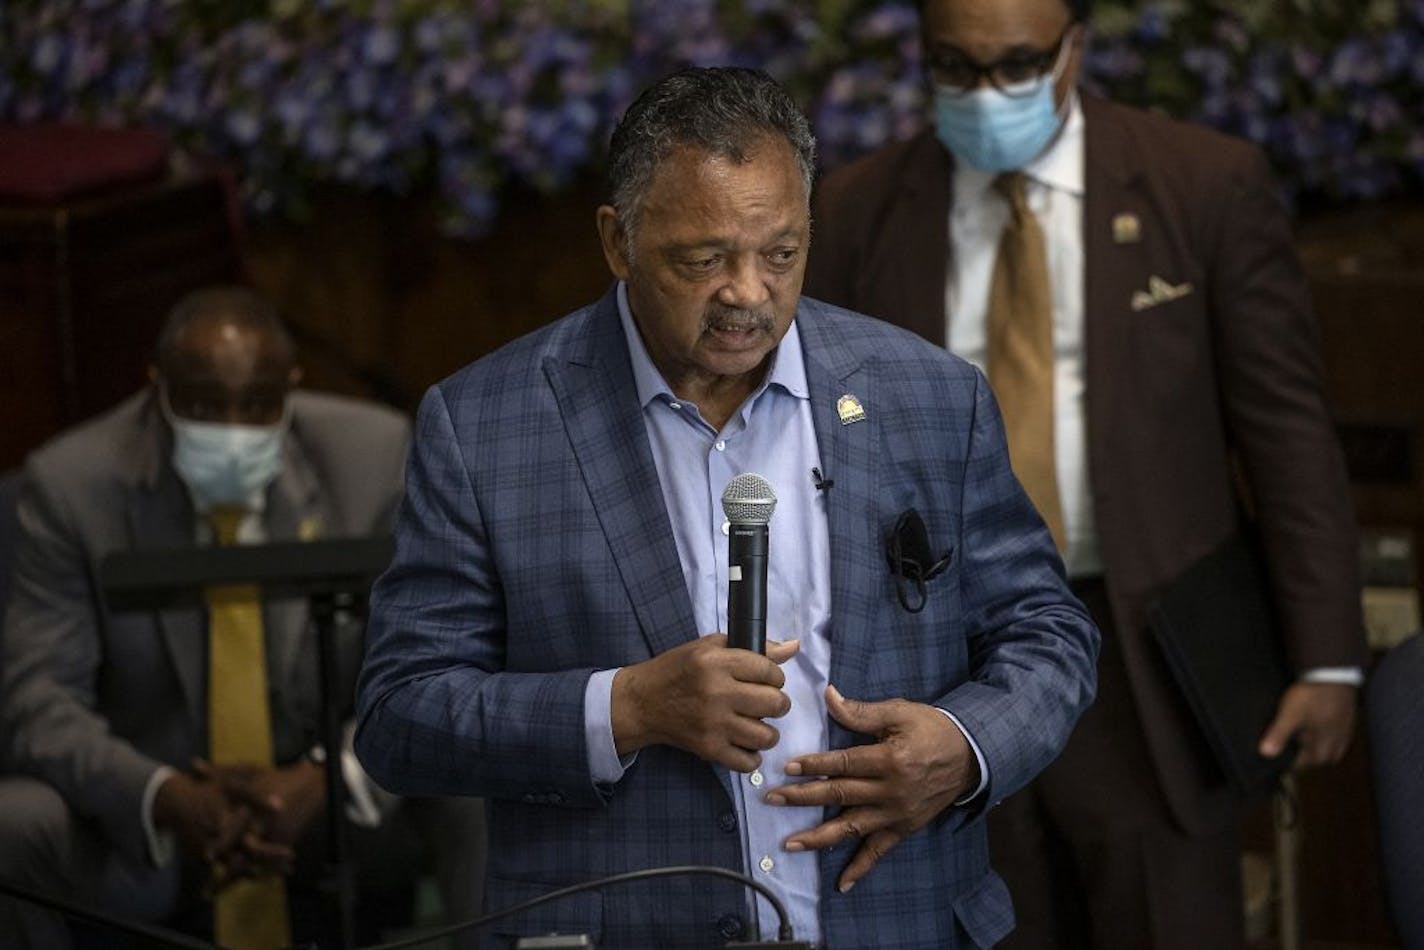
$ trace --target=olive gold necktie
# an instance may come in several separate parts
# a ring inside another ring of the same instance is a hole
[[[260,591],[256,584],[211,586],[205,591],[209,615],[209,756],[218,765],[245,764],[272,766],[273,754]],[[214,897],[215,941],[234,950],[266,950],[291,945],[284,879],[277,874],[232,882]],[[221,545],[234,544],[245,510],[237,507],[215,507],[208,515],[217,541]]]
[[[989,380],[1004,417],[1012,469],[1046,523],[1060,552],[1066,547],[1061,504],[1057,481],[1054,442],[1054,366],[1052,296],[1043,231],[1025,200],[1025,178],[1019,171],[999,175],[993,185],[1010,205],[1010,216],[999,241],[991,285],[987,321],[987,364]]]

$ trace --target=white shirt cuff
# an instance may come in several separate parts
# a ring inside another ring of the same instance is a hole
[[[1356,687],[1362,686],[1365,680],[1363,669],[1359,667],[1322,667],[1304,671],[1300,677],[1300,681],[1306,683],[1350,685]]]
[[[380,798],[389,799],[388,805],[393,805],[396,799],[388,794],[380,794],[360,764],[354,750],[355,722],[348,722],[344,727],[341,755],[342,777],[346,788],[347,798],[345,809],[346,816],[357,828],[374,829],[381,825],[385,812],[380,806]]]
[[[976,758],[980,777],[979,783],[972,792],[955,801],[954,805],[964,805],[971,801],[982,793],[989,783],[989,775],[986,762],[979,746],[972,736],[959,720],[949,711],[939,707],[935,707],[953,722],[967,741]]]
[[[158,829],[153,819],[153,809],[157,794],[162,784],[170,777],[178,773],[175,769],[166,765],[161,765],[152,773],[145,786],[141,801],[141,823],[147,845],[149,860],[155,868],[166,868],[174,859],[176,851],[176,842],[172,831]]]
[[[372,782],[360,764],[354,751],[354,723],[347,723],[344,729],[340,763],[346,799],[344,811],[347,819],[358,827],[372,829],[379,827],[385,815],[393,808],[399,799],[395,796],[382,790]],[[307,753],[307,758],[325,769],[327,758],[325,748],[318,744]]]

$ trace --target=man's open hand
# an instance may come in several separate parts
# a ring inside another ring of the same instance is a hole
[[[977,761],[963,734],[943,712],[929,705],[900,700],[864,702],[844,699],[834,687],[826,688],[827,708],[834,720],[853,731],[878,737],[878,743],[800,756],[787,763],[787,774],[820,777],[771,790],[766,799],[771,804],[841,807],[839,814],[818,826],[790,837],[784,844],[788,851],[826,848],[856,838],[862,843],[837,882],[841,892],[847,891],[899,842],[925,825],[979,783]]]

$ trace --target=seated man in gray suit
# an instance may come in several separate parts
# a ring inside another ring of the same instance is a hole
[[[249,543],[376,535],[388,531],[400,493],[410,424],[396,411],[352,399],[293,391],[301,376],[292,340],[269,304],[246,288],[213,288],[185,297],[167,318],[146,390],[39,449],[27,462],[14,574],[0,660],[0,878],[129,917],[188,924],[232,947],[284,945],[302,936],[304,899],[321,859],[324,799],[316,638],[303,600],[260,601],[250,587],[209,591],[207,608],[104,612],[95,577],[101,559],[115,552],[215,543]],[[348,810],[360,885],[367,894],[409,882],[381,880],[373,868],[410,870],[424,858],[408,823],[435,803],[400,802],[376,791],[350,757]],[[61,921],[15,903],[0,905],[0,944],[50,946],[65,939]],[[360,633],[341,630],[343,664],[355,670]],[[481,823],[474,801],[458,809],[466,823]],[[382,855],[367,868],[362,849]]]

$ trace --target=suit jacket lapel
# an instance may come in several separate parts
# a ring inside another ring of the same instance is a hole
[[[187,490],[168,461],[171,454],[171,439],[151,400],[141,416],[141,425],[134,442],[134,467],[127,494],[127,517],[132,549],[136,551],[193,546],[195,539],[194,514]],[[155,611],[155,619],[168,650],[192,722],[197,725],[206,721],[205,700],[207,647],[203,610],[192,607],[177,607]]]
[[[314,469],[307,459],[295,432],[290,432],[284,445],[282,469],[268,492],[263,522],[267,538],[271,542],[314,540],[327,533],[331,518]],[[288,598],[279,600],[263,600],[264,628],[267,649],[269,682],[285,684],[298,672],[303,643],[309,634],[309,609],[305,599]]]
[[[1084,334],[1087,418],[1089,429],[1099,436],[1089,440],[1089,463],[1093,486],[1107,487],[1105,476],[1117,451],[1115,436],[1133,437],[1133,433],[1119,433],[1115,410],[1131,395],[1121,390],[1134,376],[1125,370],[1132,360],[1131,295],[1147,270],[1144,231],[1153,224],[1150,207],[1138,187],[1142,171],[1130,153],[1130,143],[1109,109],[1098,99],[1085,95],[1082,99],[1085,122],[1085,194],[1083,220],[1085,249]],[[1115,234],[1115,219],[1129,215],[1136,220],[1137,233],[1131,239]]]
[[[878,247],[892,249],[896,260],[885,264],[895,276],[894,286],[903,299],[898,309],[902,319],[895,321],[942,347],[946,340],[946,285],[949,253],[948,224],[954,163],[932,131],[921,134],[912,144],[903,169],[904,185],[885,224],[888,231],[898,236],[892,241],[879,242]],[[884,319],[892,314],[870,314]]]
[[[866,575],[879,569],[882,542],[877,519],[879,490],[877,468],[880,427],[876,390],[860,359],[827,332],[820,315],[804,302],[796,318],[801,336],[819,453],[826,477],[834,481],[834,487],[826,495],[831,570],[832,658],[831,681],[847,695],[857,695],[866,670],[871,668],[872,637],[847,636],[843,620],[855,612],[845,609],[845,599],[854,591],[864,589]],[[866,413],[861,421],[843,422],[837,404],[845,395],[854,398]]]
[[[566,358],[548,357],[543,369],[557,400],[569,442],[651,654],[655,655],[699,636],[693,612],[636,393],[630,360],[612,291],[585,314],[584,326],[568,336],[574,341]]]

